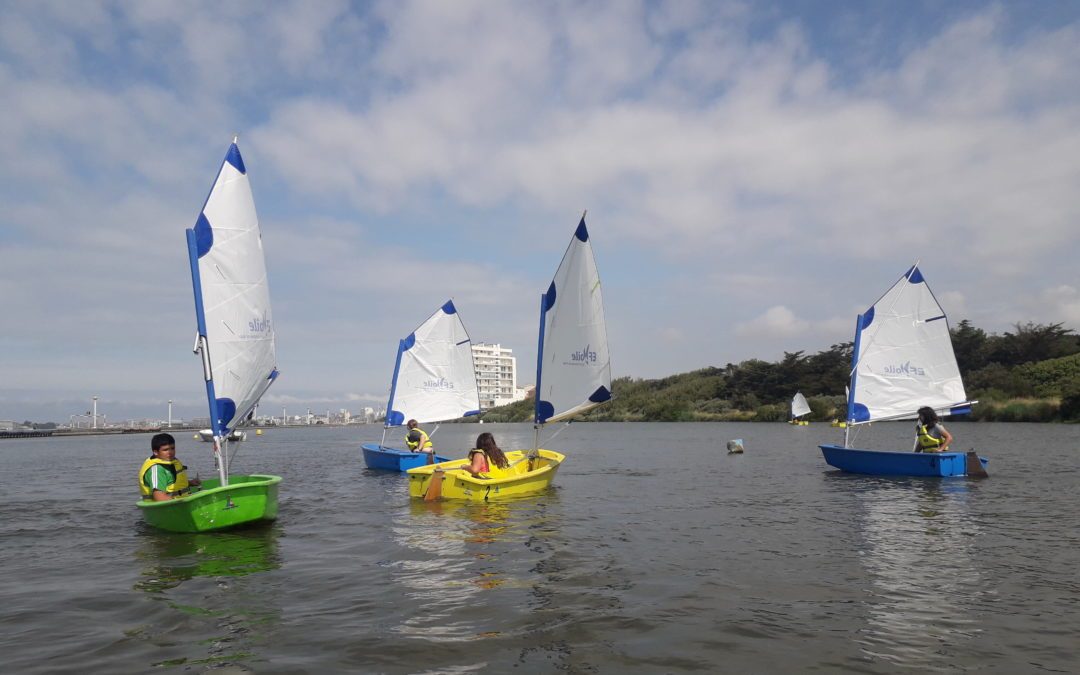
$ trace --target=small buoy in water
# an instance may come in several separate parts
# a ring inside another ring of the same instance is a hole
[[[193,439],[194,439],[198,440],[200,437],[197,433],[195,434],[193,434]]]
[[[262,429],[256,429],[256,435],[262,435],[263,432]]]
[[[742,439],[734,439],[727,442],[727,448],[730,454],[738,454],[744,452],[744,447]]]

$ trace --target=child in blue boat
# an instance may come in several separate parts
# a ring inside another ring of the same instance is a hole
[[[940,424],[939,417],[931,407],[923,407],[918,410],[918,421],[916,427],[916,445],[915,452],[946,452],[948,447],[953,442],[953,436]]]
[[[491,463],[500,468],[507,468],[509,463],[504,453],[497,445],[491,433],[485,432],[477,436],[476,447],[469,452],[470,465],[464,469],[477,478],[488,478],[485,474],[489,472]]]
[[[193,488],[202,484],[197,478],[189,480],[186,473],[186,468],[175,456],[175,438],[167,433],[159,433],[152,437],[151,442],[152,455],[142,463],[139,473],[139,486],[144,500],[162,501],[174,499],[184,496]]]
[[[407,447],[413,452],[419,452],[428,453],[433,456],[434,452],[433,444],[426,432],[419,428],[417,420],[411,418],[407,423],[408,431],[405,438]]]

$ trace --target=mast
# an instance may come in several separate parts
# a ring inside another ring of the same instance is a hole
[[[221,487],[229,485],[225,458],[222,453],[219,415],[213,380],[206,326],[205,312],[203,303],[201,277],[198,264],[198,253],[195,231],[189,228],[186,232],[197,321],[197,333],[193,352],[201,357],[209,410],[211,429],[214,435],[213,454],[218,471]]]
[[[844,448],[850,448],[850,433],[854,420],[854,398],[856,389],[855,384],[857,373],[858,359],[860,344],[862,322],[863,314],[857,315],[856,328],[853,345],[852,363],[848,390],[847,413],[847,423],[845,427],[844,440]]]
[[[530,456],[534,457],[538,456],[539,444],[539,434],[543,424],[540,414],[540,401],[542,378],[543,351],[545,332],[545,314],[549,307],[547,301],[548,294],[554,293],[554,280],[548,292],[541,294],[538,339],[536,384],[534,390],[534,439],[533,450]]]
[[[407,348],[404,340],[399,340],[399,345],[396,357],[394,371],[392,375],[391,386],[389,397],[384,418],[384,424],[382,438],[380,445],[384,445],[387,431],[390,426],[397,426],[403,423],[405,420],[395,420],[396,423],[392,424],[391,419],[391,415],[393,411],[393,404],[396,392],[397,384],[403,353]]]

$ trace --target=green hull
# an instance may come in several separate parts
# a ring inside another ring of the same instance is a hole
[[[200,490],[182,498],[158,502],[143,500],[137,503],[147,523],[155,527],[168,531],[190,533],[218,530],[254,522],[275,520],[277,513],[278,485],[282,479],[277,476],[265,475],[229,476],[229,486],[219,488],[219,479],[205,479]]]

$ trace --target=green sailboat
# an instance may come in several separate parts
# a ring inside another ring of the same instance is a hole
[[[161,529],[179,532],[205,532],[276,519],[279,477],[268,475],[230,475],[229,436],[244,423],[277,376],[274,333],[262,240],[246,168],[234,138],[195,226],[186,231],[198,330],[194,350],[201,357],[213,435],[213,452],[219,478],[206,480],[198,490],[180,498],[158,502],[143,500],[137,503],[147,523]]]

